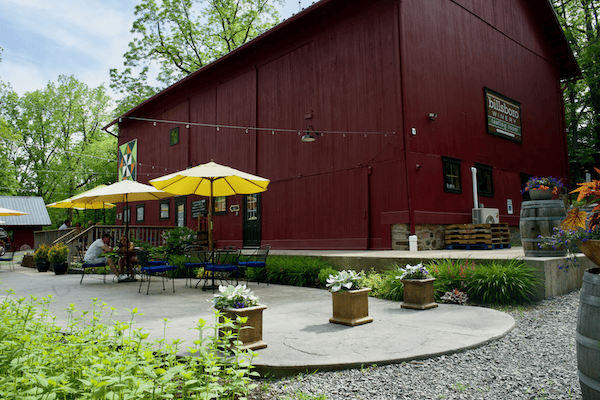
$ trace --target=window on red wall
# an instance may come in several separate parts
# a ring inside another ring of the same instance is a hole
[[[444,191],[452,193],[462,193],[461,172],[461,160],[453,158],[442,156],[443,167],[444,181]]]
[[[171,219],[170,218],[170,199],[166,200],[161,200],[159,203],[159,220],[163,221]]]
[[[493,167],[481,164],[475,163],[475,167],[477,170],[477,176],[478,194],[482,196],[492,197],[494,196],[493,177]]]

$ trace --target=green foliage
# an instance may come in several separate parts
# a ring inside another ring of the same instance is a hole
[[[62,243],[57,243],[51,247],[48,251],[48,258],[51,263],[62,263],[67,261],[69,252],[67,246]]]
[[[296,286],[319,286],[319,274],[320,270],[331,266],[319,258],[300,256],[269,256],[267,263],[267,278],[269,282],[281,284],[286,284]]]
[[[326,287],[327,283],[327,279],[328,279],[330,275],[334,275],[338,273],[338,271],[331,267],[325,267],[319,271],[318,278],[320,288],[321,287]]]
[[[392,269],[380,274],[372,270],[368,273],[366,273],[361,282],[361,287],[368,287],[372,289],[369,295],[373,297],[396,301],[401,301],[403,297],[403,287],[402,282],[398,279],[396,279],[397,273],[397,269]]]
[[[41,244],[35,252],[33,257],[35,261],[47,261],[49,260],[48,256],[49,257],[48,253],[50,248],[45,244]]]
[[[44,198],[45,204],[61,200],[101,184],[114,182],[116,178],[116,138],[100,129],[108,122],[111,100],[104,87],[90,88],[73,77],[60,75],[56,83],[50,81],[44,89],[26,93],[21,97],[7,85],[0,83],[0,133],[5,151],[0,158],[0,167],[3,167],[4,156],[10,165],[10,173],[15,179],[7,179],[2,186],[15,185],[18,190],[26,190],[28,195],[36,195]],[[56,227],[57,222],[71,216],[69,211],[48,209]],[[0,194],[14,194],[16,189],[0,189]]]
[[[432,260],[429,265],[429,268],[432,274],[436,279],[434,283],[436,298],[457,288],[460,291],[465,291],[468,283],[471,282],[475,268],[474,262],[472,261],[457,259],[445,259],[441,260]]]
[[[533,267],[529,266],[522,261],[516,260],[508,261],[496,261],[482,265],[475,269],[471,280],[468,284],[467,293],[472,300],[478,302],[498,304],[511,304],[528,302],[540,282]]]
[[[600,26],[598,26],[598,0],[571,1],[559,0],[553,0],[552,2],[566,37],[575,56],[583,75],[583,79],[566,82],[564,91],[566,122],[568,141],[569,158],[572,169],[571,177],[575,181],[584,181],[584,170],[592,170],[593,165],[600,165],[600,62]]]
[[[120,73],[115,69],[111,69],[111,88],[125,95],[118,106],[121,113],[136,105],[160,90],[148,84],[148,68],[151,63],[158,65],[160,70],[157,79],[166,87],[251,40],[279,22],[279,15],[273,3],[283,4],[283,0],[185,0],[181,1],[165,0],[142,0],[135,10],[136,17],[131,32],[136,36],[129,44],[129,49],[124,55],[126,69]],[[142,71],[132,71],[132,67]]]
[[[163,232],[162,237],[165,242],[163,246],[165,254],[169,256],[174,255],[184,255],[185,251],[185,247],[193,244],[196,238],[196,232],[191,229],[187,227],[178,227],[173,229],[167,230]]]
[[[147,341],[148,334],[141,329],[133,329],[133,318],[139,313],[134,309],[129,323],[114,321],[104,311],[106,304],[93,299],[92,312],[85,311],[78,315],[78,311],[71,305],[68,324],[65,328],[56,325],[55,318],[48,312],[51,296],[38,301],[32,295],[28,303],[25,298],[4,300],[0,305],[0,335],[3,339],[0,343],[0,398],[7,399],[154,399],[183,398],[188,399],[243,398],[255,387],[250,378],[257,375],[247,361],[251,356],[240,348],[241,342],[236,340],[241,319],[235,321],[225,318],[223,322],[218,322],[219,312],[215,312],[216,327],[208,326],[202,319],[197,324],[198,338],[189,349],[193,357],[182,358],[176,357],[181,343],[179,339]],[[217,329],[225,329],[224,335],[217,334]],[[230,353],[221,352],[222,348],[230,348]]]

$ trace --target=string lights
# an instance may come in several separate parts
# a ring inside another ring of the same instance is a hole
[[[301,132],[296,129],[274,128],[253,127],[233,125],[202,123],[184,121],[164,120],[130,116],[125,118],[138,121],[149,122],[153,124],[153,126],[157,126],[157,123],[173,124],[184,125],[188,128],[192,126],[210,127],[215,128],[218,133],[220,128],[239,129],[244,130],[247,134],[250,130],[259,131],[270,131],[275,136],[275,132],[290,133],[296,133],[301,134]],[[320,136],[324,136],[326,134],[341,134],[344,138],[347,135],[364,135],[365,138],[369,135],[383,135],[387,138],[387,135],[395,135],[395,132],[375,131],[371,132],[359,131],[343,131],[323,130],[319,132]]]

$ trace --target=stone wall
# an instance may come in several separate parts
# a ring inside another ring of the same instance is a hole
[[[417,243],[419,251],[428,250],[437,250],[446,248],[445,239],[445,231],[446,225],[417,225],[415,228],[415,233],[418,239]],[[392,250],[400,250],[409,251],[409,246],[410,224],[394,224],[391,228]],[[510,240],[512,246],[521,246],[521,239],[518,226],[509,226]]]

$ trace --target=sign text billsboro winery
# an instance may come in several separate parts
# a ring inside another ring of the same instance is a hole
[[[498,135],[515,141],[522,142],[521,104],[507,97],[488,88],[484,88],[485,92],[486,113],[487,121],[487,131],[492,134]]]

